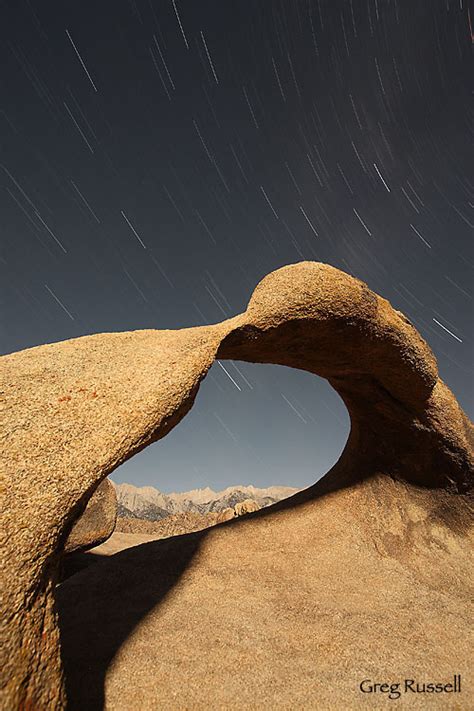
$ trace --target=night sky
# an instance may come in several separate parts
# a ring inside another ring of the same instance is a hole
[[[150,328],[179,328],[217,322],[244,310],[252,290],[265,274],[286,264],[308,259],[326,262],[360,278],[407,315],[436,353],[441,374],[469,415],[473,417],[472,178],[470,94],[472,32],[467,0],[113,0],[70,2],[27,0],[0,1],[0,107],[1,353],[93,333]],[[116,471],[115,480],[154,485],[166,491],[237,483],[306,485],[322,475],[339,456],[348,434],[348,417],[342,402],[326,382],[300,370],[227,362],[213,365],[191,412],[170,435]]]

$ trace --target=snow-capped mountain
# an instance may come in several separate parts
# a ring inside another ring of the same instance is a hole
[[[292,487],[278,486],[271,486],[267,488],[258,488],[251,485],[236,485],[217,492],[208,487],[185,492],[165,494],[152,486],[137,487],[127,483],[117,484],[113,483],[116,489],[119,506],[119,514],[123,517],[137,517],[152,520],[158,520],[177,513],[191,512],[203,514],[211,512],[219,512],[247,499],[255,500],[261,508],[288,497],[300,490]]]

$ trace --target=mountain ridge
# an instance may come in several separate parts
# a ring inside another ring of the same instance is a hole
[[[251,485],[233,485],[219,491],[215,491],[209,487],[182,492],[174,492],[166,494],[154,487],[148,486],[139,487],[125,482],[118,484],[111,480],[116,492],[121,517],[138,517],[153,521],[161,520],[167,516],[179,513],[196,513],[203,514],[221,511],[247,499],[251,499],[257,502],[260,508],[273,504],[298,492],[299,488],[284,486],[273,486],[262,488]]]

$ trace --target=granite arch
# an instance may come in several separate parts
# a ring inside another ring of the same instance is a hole
[[[6,485],[1,488],[6,532],[2,566],[8,586],[3,615],[4,624],[3,695],[5,708],[66,708],[54,602],[54,591],[58,561],[71,530],[99,483],[126,459],[168,433],[191,408],[201,382],[216,358],[278,364],[304,369],[327,379],[345,401],[351,420],[351,432],[340,460],[313,489],[319,496],[373,477],[384,476],[411,486],[443,491],[443,505],[438,513],[449,526],[465,529],[470,523],[466,502],[473,483],[473,427],[446,385],[439,379],[435,356],[408,320],[360,281],[328,265],[305,261],[272,272],[258,284],[244,313],[218,324],[175,331],[145,331],[95,335],[30,349],[2,358],[2,375],[5,406],[5,457]]]

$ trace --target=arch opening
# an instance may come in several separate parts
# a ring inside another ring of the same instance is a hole
[[[274,485],[304,488],[315,483],[336,463],[347,441],[350,427],[347,409],[337,393],[326,380],[302,370],[274,365],[227,361],[218,361],[213,364],[202,383],[191,411],[166,437],[149,446],[117,468],[110,477],[116,484],[129,483],[138,487],[153,486],[165,493],[189,491],[208,487],[216,492],[235,485],[252,485],[263,488]]]

